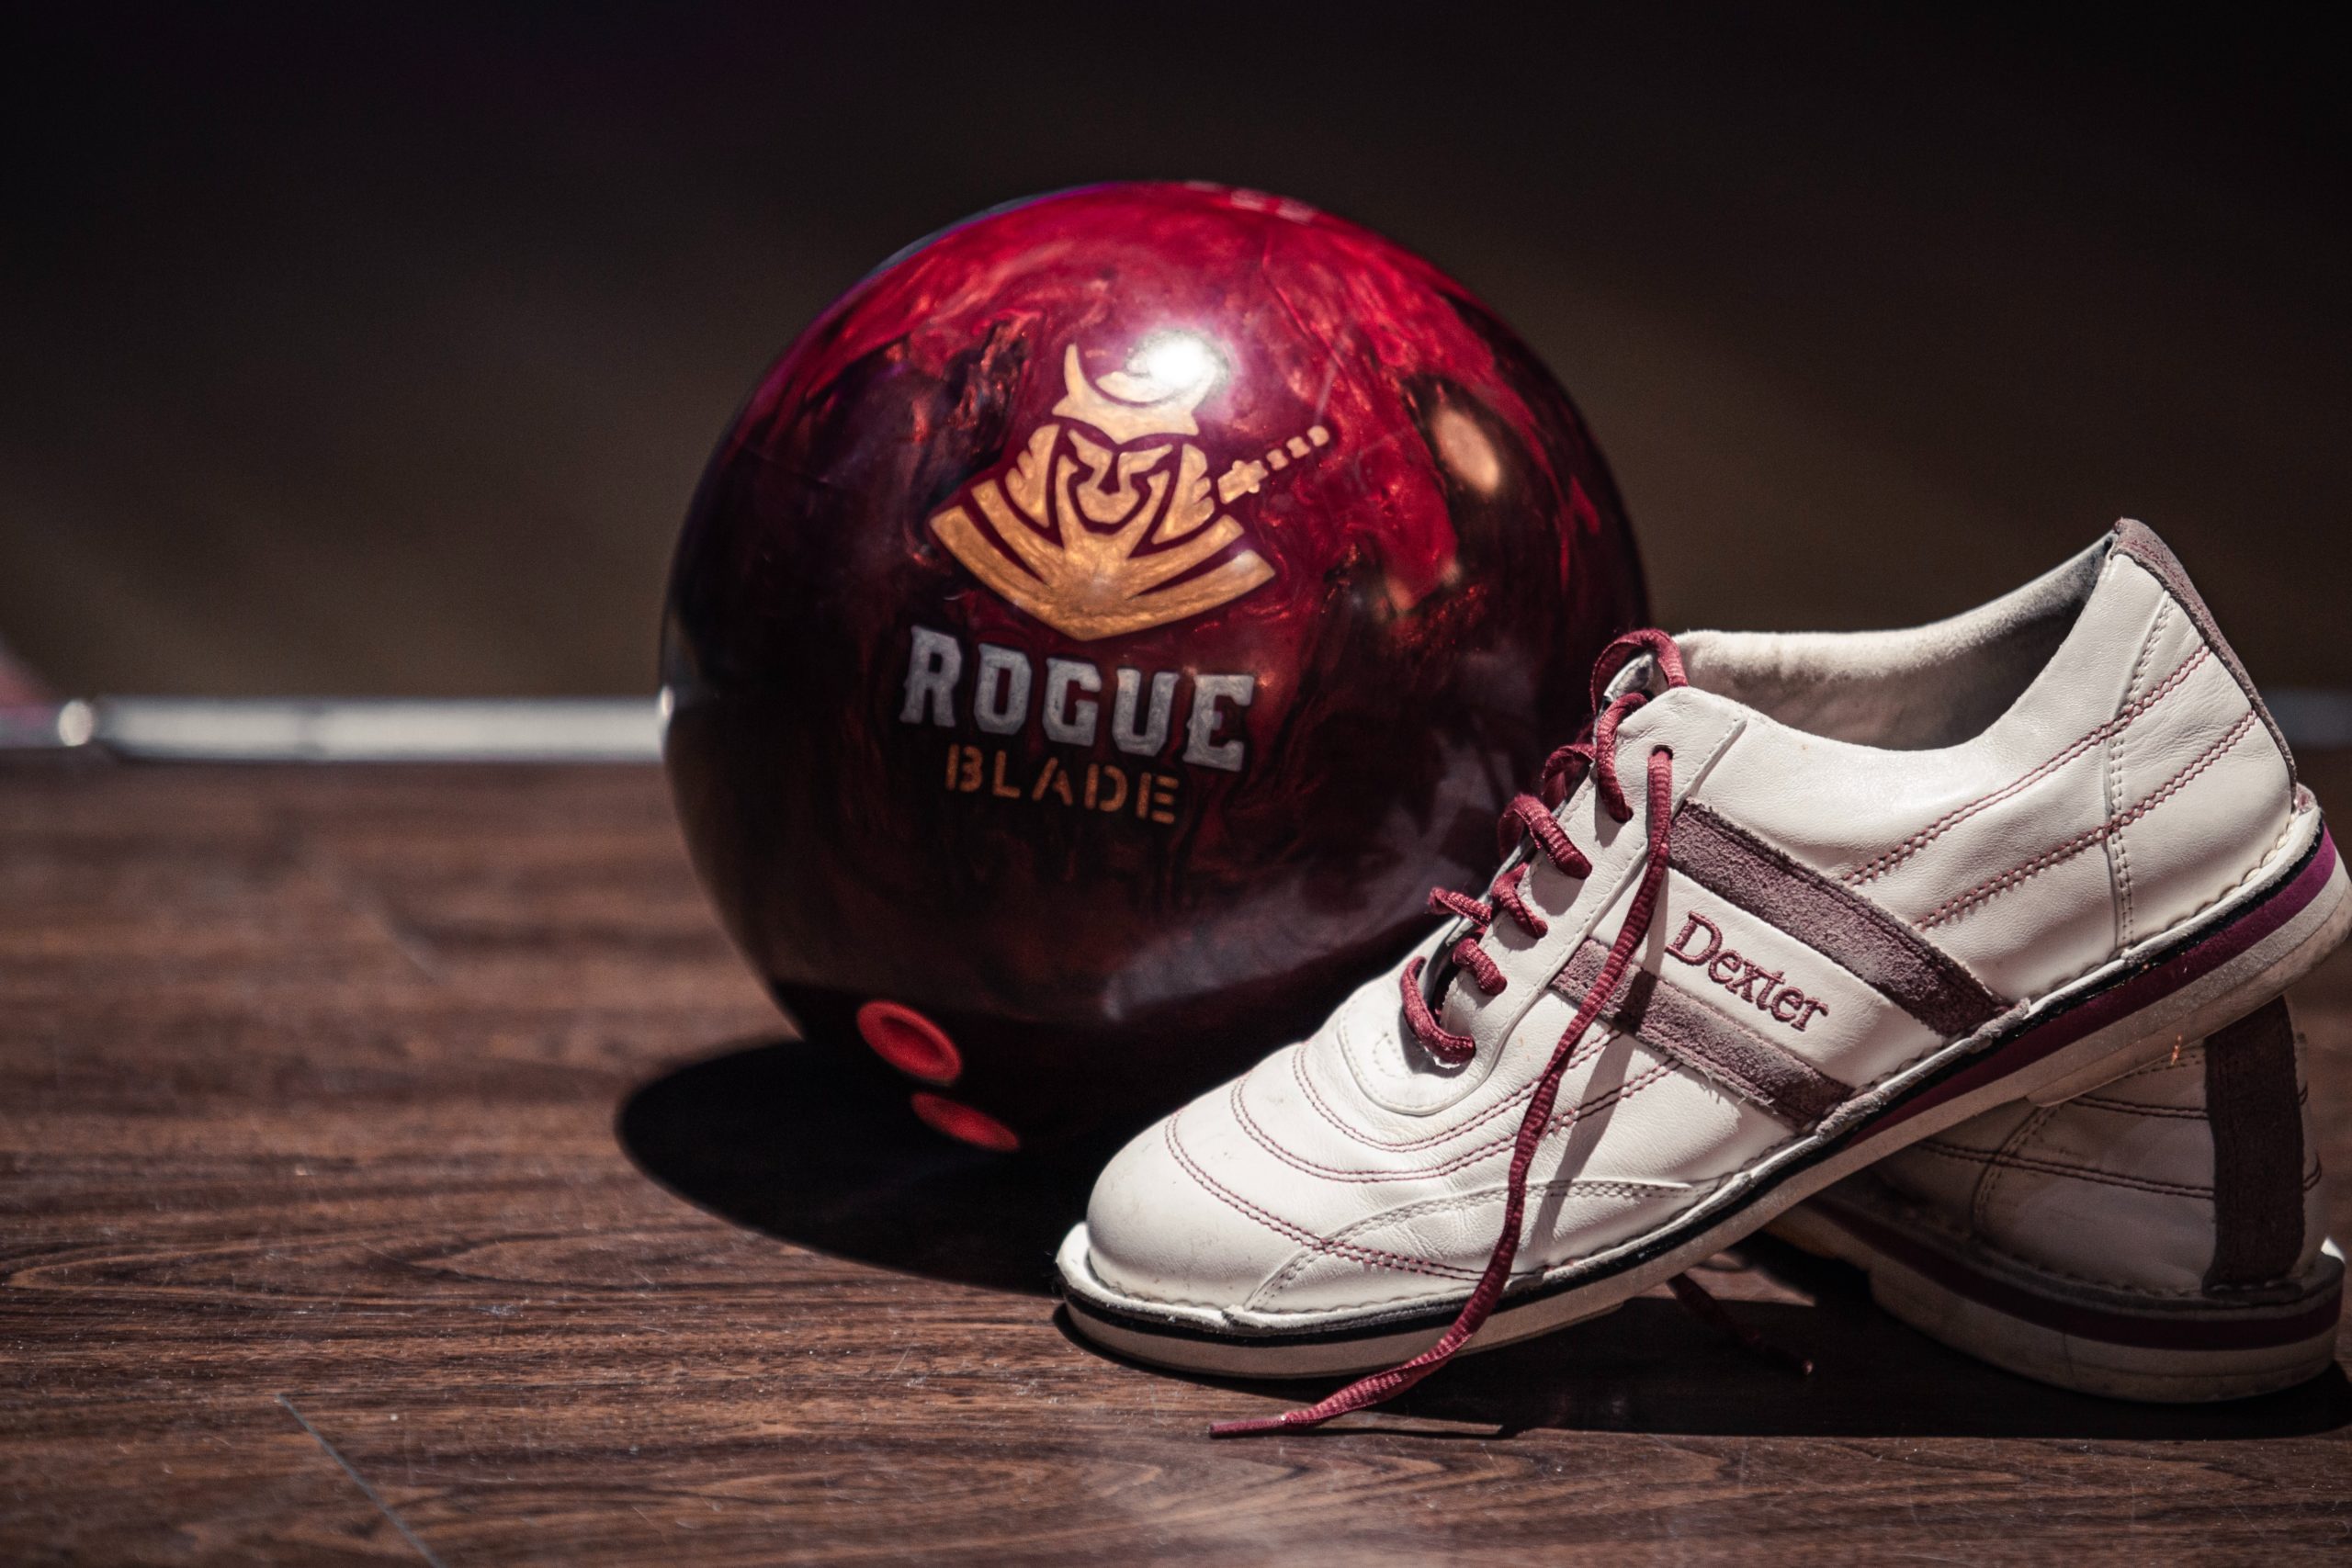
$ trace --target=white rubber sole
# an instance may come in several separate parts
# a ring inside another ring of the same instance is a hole
[[[1867,1176],[1778,1216],[1769,1231],[1806,1251],[1850,1264],[1867,1273],[1874,1300],[1891,1314],[1941,1343],[2016,1373],[2072,1391],[2143,1402],[2194,1403],[2245,1397],[2297,1385],[2334,1366],[2343,1294],[2344,1262],[2331,1241],[2308,1277],[2258,1303],[2210,1299],[2177,1301],[2089,1287],[2052,1275],[1920,1222],[1902,1201]]]
[[[2190,923],[1953,1043],[1838,1110],[1808,1137],[1729,1179],[1698,1205],[1656,1230],[1520,1284],[1464,1352],[1495,1348],[1604,1314],[1768,1224],[1792,1206],[1894,1152],[1989,1109],[2052,1088],[2095,1082],[2226,1025],[2281,993],[2340,943],[2352,921],[2352,886],[2314,805],[2305,807],[2271,863],[2271,871]],[[1357,1373],[1396,1364],[1433,1344],[1459,1307],[1459,1297],[1381,1312],[1300,1314],[1272,1325],[1238,1312],[1163,1303],[1122,1293],[1093,1274],[1084,1224],[1069,1233],[1057,1255],[1073,1326],[1103,1348],[1148,1364],[1227,1376],[1277,1378]]]

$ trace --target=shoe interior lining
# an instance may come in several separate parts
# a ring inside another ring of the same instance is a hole
[[[1890,750],[1927,750],[1956,745],[1980,735],[2013,705],[2055,654],[2088,599],[2111,545],[2111,536],[2013,592],[1962,615],[1918,627],[1887,631],[1779,634],[1702,631],[1678,637],[1691,683],[1757,709],[1794,728],[1833,739]]]

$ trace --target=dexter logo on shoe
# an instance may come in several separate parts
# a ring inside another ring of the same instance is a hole
[[[1234,1376],[1372,1373],[1314,1406],[1224,1431],[1310,1425],[1393,1396],[1450,1359],[1589,1318],[1686,1269],[1845,1177],[2003,1106],[2083,1097],[2259,1010],[2340,942],[2352,917],[2352,886],[2275,726],[2181,566],[2150,529],[2127,522],[2046,576],[1975,611],[1914,630],[1842,634],[1639,633],[1611,645],[1595,671],[1595,721],[1503,815],[1509,852],[1482,894],[1440,890],[1430,908],[1446,918],[1394,972],[1371,979],[1317,1032],[1139,1135],[1110,1163],[1058,1257],[1074,1324],[1089,1337],[1136,1359]]]
[[[1663,949],[1668,956],[1704,971],[1708,978],[1776,1020],[1802,1032],[1814,1014],[1827,1011],[1826,1004],[1807,996],[1796,987],[1785,984],[1786,976],[1724,947],[1721,927],[1694,910],[1685,915],[1681,933]]]

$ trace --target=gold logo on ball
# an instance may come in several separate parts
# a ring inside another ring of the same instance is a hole
[[[1249,592],[1273,577],[1273,568],[1253,549],[1241,548],[1206,570],[1196,570],[1244,536],[1242,526],[1222,509],[1261,488],[1269,474],[1330,445],[1331,434],[1320,423],[1255,457],[1236,460],[1212,484],[1207,455],[1189,438],[1200,434],[1193,412],[1215,385],[1219,365],[1205,344],[1186,334],[1147,339],[1122,369],[1091,381],[1074,343],[1062,358],[1065,394],[1005,471],[978,482],[931,519],[931,527],[957,560],[1006,601],[1077,640],[1092,640],[1166,624],[1206,612]],[[976,523],[965,501],[986,520],[994,539]]]

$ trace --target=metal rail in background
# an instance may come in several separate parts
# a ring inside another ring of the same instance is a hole
[[[274,762],[430,761],[451,762],[648,762],[659,761],[665,714],[661,698],[469,699],[465,700],[122,697],[0,707],[0,751],[97,750],[124,758],[157,761]],[[2281,687],[2265,695],[2290,744],[2316,750],[2352,747],[2352,690]]]
[[[156,761],[281,762],[424,761],[458,762],[648,762],[659,761],[664,714],[659,698],[469,699],[465,700],[120,697],[0,708],[0,750],[96,749],[123,758]]]

